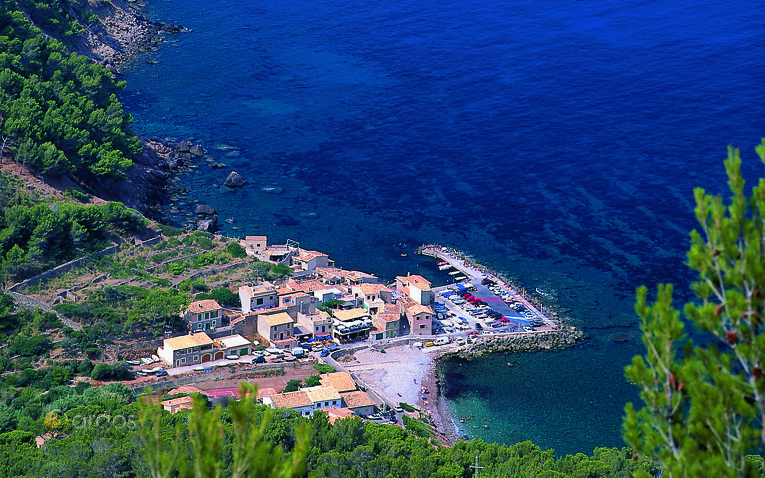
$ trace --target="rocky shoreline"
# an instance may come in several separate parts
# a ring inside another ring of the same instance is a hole
[[[107,2],[89,2],[88,7],[89,12],[96,15],[100,21],[94,22],[83,18],[74,11],[69,11],[70,15],[77,17],[82,25],[87,25],[82,36],[69,45],[76,52],[82,54],[103,65],[113,73],[117,72],[120,66],[140,54],[155,49],[162,42],[164,35],[187,31],[186,27],[160,22],[151,21],[145,17],[146,5],[143,0],[111,0]]]

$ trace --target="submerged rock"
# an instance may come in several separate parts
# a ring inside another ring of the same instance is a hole
[[[232,171],[228,176],[224,184],[228,187],[241,187],[246,183],[246,179],[241,175],[235,171]]]
[[[196,205],[195,214],[212,215],[216,214],[216,213],[215,209],[211,206],[206,204],[200,203]]]

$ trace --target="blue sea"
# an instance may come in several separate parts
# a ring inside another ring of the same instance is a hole
[[[502,356],[447,365],[449,402],[456,416],[475,415],[462,429],[470,437],[509,444],[528,439],[559,454],[590,452],[597,446],[622,446],[621,419],[626,401],[640,402],[634,386],[627,384],[622,369],[642,348],[633,307],[636,286],[676,282],[678,302],[687,300],[691,274],[683,264],[693,226],[693,187],[724,194],[726,187],[723,163],[728,143],[742,148],[746,176],[753,180],[764,171],[753,149],[763,135],[765,24],[758,18],[761,2],[573,1],[444,0],[440,2],[328,0],[320,1],[150,0],[148,16],[188,27],[191,31],[167,37],[161,48],[136,59],[123,74],[129,85],[121,96],[140,134],[194,140],[228,168],[213,171],[202,158],[179,182],[191,190],[178,204],[187,209],[197,200],[217,209],[222,230],[227,235],[265,234],[276,244],[290,238],[309,248],[325,251],[342,267],[374,272],[384,279],[416,271],[439,283],[447,280],[429,260],[411,253],[421,243],[442,243],[464,251],[530,290],[541,288],[553,297],[545,302],[589,335],[580,346],[564,351]],[[249,180],[243,188],[231,190],[222,185],[230,169]],[[614,342],[608,336],[621,332],[630,339]],[[179,225],[188,217],[170,214]]]

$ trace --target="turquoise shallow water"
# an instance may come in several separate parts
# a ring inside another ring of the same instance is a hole
[[[751,150],[763,132],[760,102],[765,90],[761,77],[765,27],[754,20],[755,2],[697,2],[687,7],[668,2],[605,1],[596,3],[448,0],[432,6],[412,1],[390,2],[341,0],[264,2],[151,0],[149,15],[191,28],[129,66],[124,101],[140,133],[196,140],[229,169],[213,170],[203,165],[180,178],[191,191],[186,199],[207,202],[218,210],[224,234],[267,234],[274,243],[290,238],[330,254],[341,266],[373,272],[388,280],[409,270],[441,280],[431,262],[410,253],[421,243],[444,243],[465,251],[528,288],[540,287],[555,294],[554,306],[590,335],[582,346],[566,351],[514,357],[515,367],[507,367],[507,356],[455,366],[449,383],[456,414],[491,414],[493,426],[469,434],[506,443],[528,438],[560,452],[590,452],[595,445],[621,446],[620,419],[625,401],[636,398],[621,369],[640,348],[638,339],[616,344],[607,338],[614,332],[637,333],[632,304],[636,285],[672,281],[684,285],[691,277],[682,264],[693,220],[692,187],[700,185],[717,192],[725,189],[722,161],[727,143],[743,147],[746,174],[753,179],[762,169]],[[232,191],[221,185],[231,168],[248,178],[246,187]],[[282,193],[263,192],[262,187],[279,187]]]

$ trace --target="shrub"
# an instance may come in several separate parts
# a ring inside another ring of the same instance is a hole
[[[108,364],[104,363],[97,363],[93,369],[90,376],[94,380],[104,380],[110,378],[112,375],[112,368]]]
[[[312,367],[316,370],[321,374],[333,373],[336,371],[335,367],[334,367],[330,365],[321,363],[317,363]]]
[[[162,224],[158,224],[162,234],[167,237],[175,237],[184,234],[184,230],[168,225]]]
[[[282,392],[293,392],[298,390],[302,385],[302,380],[298,379],[290,379],[287,383],[285,387]]]
[[[319,375],[312,375],[305,379],[305,386],[308,387],[318,386],[321,385],[321,380]]]
[[[239,244],[234,242],[228,245],[226,249],[229,254],[234,258],[243,258],[247,256],[245,248]]]

